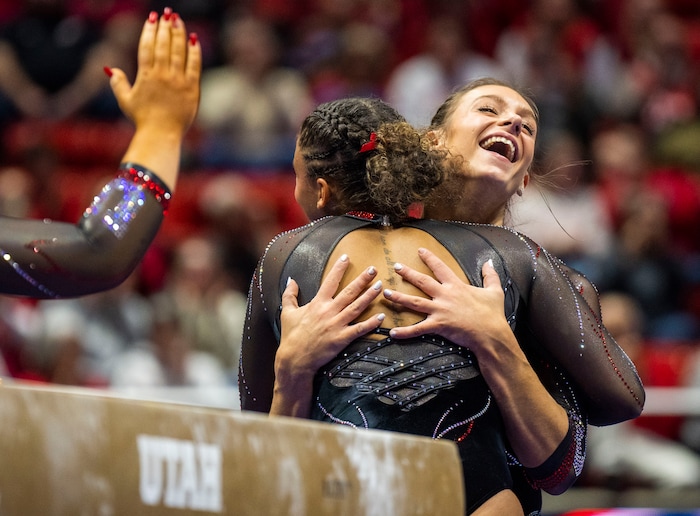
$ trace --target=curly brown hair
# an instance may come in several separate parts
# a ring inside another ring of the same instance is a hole
[[[299,149],[307,167],[309,178],[324,178],[333,189],[335,198],[332,214],[340,214],[354,210],[363,210],[387,216],[394,223],[406,218],[411,204],[422,201],[444,180],[446,173],[446,152],[432,145],[425,133],[417,131],[391,106],[378,98],[346,98],[325,103],[317,107],[303,122],[299,136]],[[361,146],[369,141],[372,133],[376,133],[376,145],[372,150],[361,152]]]

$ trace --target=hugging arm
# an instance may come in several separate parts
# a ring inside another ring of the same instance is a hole
[[[562,371],[566,378],[575,385],[589,423],[598,426],[614,424],[640,416],[646,396],[643,386],[633,363],[604,326],[597,294],[593,286],[578,273],[576,284],[571,281],[572,270],[567,267],[562,268],[558,259],[543,250],[538,257],[538,277],[532,282],[528,302],[527,330],[534,336],[533,347],[539,346],[541,354]]]
[[[373,330],[381,324],[383,315],[375,315],[363,321],[352,323],[380,293],[381,284],[374,281],[376,274],[373,268],[368,268],[339,292],[336,292],[349,264],[347,257],[341,257],[331,268],[314,298],[302,307],[297,304],[298,288],[297,282],[290,278],[281,298],[281,334],[279,345],[268,318],[263,313],[262,297],[255,280],[249,298],[249,310],[242,348],[241,369],[239,378],[242,408],[267,412],[273,415],[284,415],[304,418],[309,416],[312,402],[313,380],[317,370],[336,356],[354,339]]]
[[[263,267],[259,265],[251,282],[248,296],[246,318],[242,340],[239,370],[239,391],[242,410],[247,410],[259,412],[270,412],[274,382],[274,362],[278,341],[269,319],[260,281],[260,271]]]
[[[506,266],[526,294],[525,305],[517,319],[516,333],[520,342],[514,342],[514,335],[505,331],[506,325],[502,302],[491,305],[491,316],[479,308],[498,278],[489,279],[489,266],[484,267],[484,288],[480,289],[461,282],[449,272],[444,264],[428,252],[422,255],[437,277],[438,281],[404,267],[398,273],[430,296],[429,300],[395,293],[389,297],[393,301],[427,314],[427,319],[413,327],[394,329],[396,338],[435,332],[448,337],[469,348],[476,354],[485,379],[493,391],[505,420],[509,439],[519,461],[534,475],[541,475],[543,479],[539,486],[552,493],[562,492],[580,473],[584,454],[586,421],[596,424],[611,424],[638,416],[644,403],[644,391],[634,366],[601,323],[599,307],[593,286],[580,280],[575,286],[569,279],[570,269],[562,267],[559,261],[523,237],[527,245],[519,256],[511,254]],[[569,392],[562,392],[561,384],[573,384]],[[583,284],[585,288],[585,298],[580,289]],[[553,467],[560,458],[560,468]],[[540,466],[554,473],[548,475]],[[530,357],[539,357],[535,364]],[[552,381],[553,374],[561,375]]]
[[[422,249],[418,253],[435,275],[435,279],[405,266],[396,271],[399,275],[428,294],[429,299],[395,292],[386,292],[388,299],[401,305],[426,314],[426,319],[412,326],[392,329],[392,335],[399,338],[432,333],[439,334],[470,350],[476,355],[479,367],[496,400],[504,420],[509,441],[519,461],[527,467],[540,466],[554,453],[568,434],[570,425],[566,412],[548,392],[538,378],[519,345],[504,315],[504,295],[498,275],[489,263],[483,265],[484,289],[465,283],[430,251]]]

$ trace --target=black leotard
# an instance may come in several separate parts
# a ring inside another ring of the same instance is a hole
[[[46,220],[17,219],[6,217],[0,219],[0,293],[38,298],[56,298],[83,295],[111,288],[122,282],[134,269],[148,248],[161,224],[170,196],[168,189],[153,173],[135,164],[126,164],[121,167],[119,175],[105,185],[76,224]]]
[[[482,286],[481,267],[486,260],[492,259],[506,293],[505,312],[523,350],[549,393],[568,411],[571,429],[561,446],[543,466],[533,469],[521,468],[502,441],[502,424],[492,404],[487,406],[488,391],[467,350],[447,351],[456,346],[439,338],[401,340],[402,345],[393,345],[390,339],[368,343],[358,339],[316,376],[312,418],[363,427],[387,429],[456,440],[464,463],[468,508],[470,512],[498,490],[511,486],[523,501],[527,513],[539,509],[539,490],[570,483],[580,474],[585,454],[585,430],[587,421],[597,425],[613,424],[639,415],[644,403],[644,391],[633,364],[601,324],[594,286],[525,236],[503,227],[413,219],[403,225],[428,232],[452,253],[473,285]],[[251,286],[239,377],[242,409],[269,412],[274,384],[273,361],[279,341],[279,317],[282,291],[288,277],[293,277],[300,285],[299,305],[307,302],[316,294],[329,257],[336,244],[352,230],[371,226],[374,222],[347,216],[323,218],[308,225],[279,235],[271,242],[258,267]],[[444,353],[441,357],[431,357],[429,363],[405,366],[412,360],[425,361],[427,353]],[[510,456],[512,476],[504,466],[503,455]],[[412,374],[424,376],[411,383]]]

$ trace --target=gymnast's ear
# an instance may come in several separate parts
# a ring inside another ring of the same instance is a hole
[[[329,207],[332,194],[330,186],[327,181],[323,178],[316,178],[316,190],[317,198],[316,207],[319,211]]]

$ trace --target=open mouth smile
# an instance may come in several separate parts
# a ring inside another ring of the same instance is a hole
[[[484,149],[502,155],[512,163],[517,159],[517,149],[514,143],[510,140],[502,136],[491,136],[480,143],[480,146]]]

